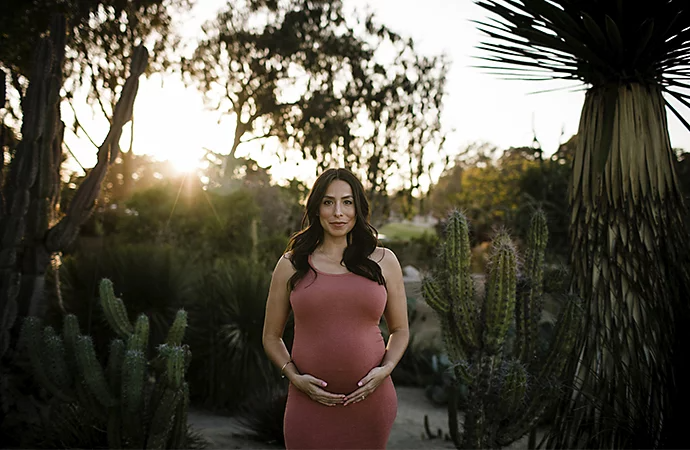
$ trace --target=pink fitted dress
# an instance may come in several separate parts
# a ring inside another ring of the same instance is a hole
[[[386,305],[387,293],[385,287],[371,280],[352,273],[330,274],[317,271],[317,277],[310,271],[297,285],[290,296],[295,322],[292,357],[298,370],[302,373],[310,374],[328,383],[327,390],[334,393],[348,394],[358,389],[357,383],[373,368],[381,364],[385,351],[385,344],[378,326]],[[284,436],[287,449],[381,449],[385,448],[397,411],[397,397],[392,381],[389,376],[374,392],[362,401],[344,406],[326,406],[314,401],[290,384],[284,420]]]

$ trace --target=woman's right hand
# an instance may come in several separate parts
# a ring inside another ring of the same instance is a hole
[[[291,382],[295,387],[310,397],[312,400],[327,406],[335,406],[344,403],[345,394],[336,394],[329,392],[323,389],[328,386],[326,382],[308,374],[302,374],[292,377]]]

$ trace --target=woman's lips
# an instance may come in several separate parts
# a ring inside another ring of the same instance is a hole
[[[347,224],[347,222],[331,222],[330,225],[336,228],[342,228],[346,226]]]

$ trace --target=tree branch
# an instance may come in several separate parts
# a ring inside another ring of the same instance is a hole
[[[73,152],[67,143],[63,142],[63,144],[71,156],[73,157],[84,173],[85,174],[87,173],[86,169],[84,167]]]
[[[111,121],[111,118],[107,112],[97,89],[97,82],[95,73],[96,73],[92,62],[90,65],[92,83],[96,98],[102,112],[108,121]]]
[[[98,148],[99,146],[90,136],[89,134],[78,119],[76,111],[71,100],[68,100],[68,104],[69,104],[72,110],[75,119],[75,123],[77,127],[83,131],[87,138],[91,143],[94,147]]]
[[[273,133],[269,132],[269,133],[259,136],[255,136],[251,138],[244,140],[240,141],[240,144],[244,144],[250,142],[261,139],[269,138],[270,137],[275,136]]]

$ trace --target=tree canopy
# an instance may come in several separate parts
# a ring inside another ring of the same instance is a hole
[[[442,56],[427,57],[417,53],[412,42],[375,21],[374,16],[347,18],[340,1],[287,0],[273,2],[235,1],[204,27],[204,35],[192,57],[183,63],[186,79],[206,93],[212,107],[235,118],[235,125],[232,131],[228,173],[233,172],[237,148],[242,144],[254,140],[278,139],[282,157],[287,158],[290,149],[298,150],[303,158],[315,160],[320,168],[345,163],[359,173],[372,192],[385,192],[388,179],[402,168],[410,191],[418,187],[420,177],[428,166],[424,151],[438,151],[443,141],[440,120],[447,64]]]
[[[65,57],[65,72],[67,79],[63,88],[69,98],[78,87],[88,87],[88,99],[93,105],[97,104],[107,118],[111,118],[118,92],[124,83],[127,73],[127,63],[137,45],[146,44],[150,51],[151,58],[147,69],[148,73],[164,70],[171,65],[170,53],[179,40],[173,29],[173,16],[175,12],[187,10],[194,0],[7,0],[3,4],[0,22],[0,67],[8,71],[11,84],[21,95],[26,87],[26,80],[32,65],[32,56],[40,38],[48,33],[52,14],[63,14],[67,20],[67,49]]]

